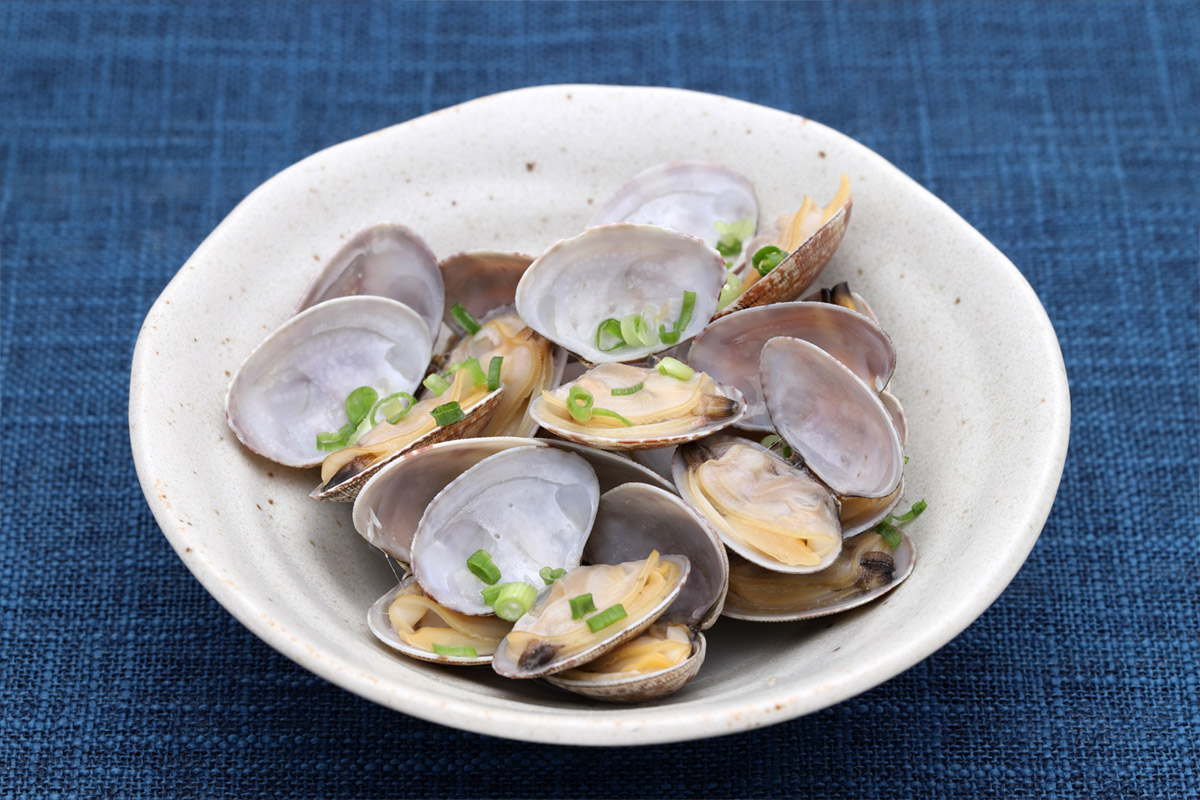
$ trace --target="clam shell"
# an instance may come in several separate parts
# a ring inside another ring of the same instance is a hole
[[[739,607],[734,597],[728,597],[723,612],[723,616],[742,620],[758,622],[785,622],[809,619],[836,614],[856,608],[871,602],[899,586],[912,572],[915,566],[917,555],[915,545],[907,534],[901,533],[901,543],[892,553],[895,569],[892,582],[860,594],[835,604],[815,609],[799,609],[769,613],[756,610],[749,610]],[[820,572],[810,575],[798,576],[780,575],[780,580],[802,580],[820,577]]]
[[[473,465],[448,484],[426,508],[410,545],[412,569],[425,592],[442,605],[465,614],[491,614],[480,593],[484,585],[467,567],[467,559],[480,548],[487,551],[505,583],[521,581],[537,587],[545,585],[538,572],[544,567],[571,569],[579,565],[584,545],[596,515],[600,494],[597,480],[586,460],[559,449],[532,443],[529,447],[508,448]]]
[[[367,625],[376,638],[389,647],[402,653],[407,656],[428,662],[459,666],[485,665],[491,663],[492,655],[479,656],[475,658],[442,655],[414,647],[401,639],[392,626],[387,611],[397,596],[417,585],[416,578],[410,575],[373,603],[367,612]]]
[[[844,540],[868,530],[882,520],[895,509],[904,494],[906,480],[902,478],[900,483],[894,492],[882,498],[841,497],[841,518]]]
[[[602,494],[626,483],[643,483],[674,493],[676,489],[671,482],[652,470],[632,460],[624,454],[592,448],[575,442],[557,439],[538,439],[533,441],[542,442],[579,455],[587,461],[596,474]]]
[[[699,238],[707,245],[714,248],[721,237],[715,226],[716,221],[730,223],[747,217],[756,224],[759,216],[758,202],[753,187],[745,177],[720,164],[701,161],[675,161],[652,166],[634,176],[597,210],[591,221],[591,226],[620,222],[648,224],[663,227]]]
[[[227,422],[239,440],[252,451],[286,466],[307,467],[320,464],[327,453],[316,448],[316,433],[337,430],[346,423],[345,399],[357,387],[367,385],[377,389],[383,396],[397,391],[412,392],[423,378],[433,346],[429,333],[418,314],[400,302],[382,297],[363,296],[331,300],[297,314],[273,332],[250,353],[231,380],[225,398]]]
[[[752,285],[716,316],[722,317],[750,307],[795,300],[812,284],[838,247],[849,223],[852,207],[852,199],[847,199],[846,204],[773,270]]]
[[[413,309],[425,322],[433,338],[437,338],[445,296],[445,287],[436,257],[421,237],[405,226],[387,223],[380,223],[361,231],[333,256],[306,289],[296,307],[296,313],[331,299],[347,296],[366,295],[387,297],[403,303]]]
[[[507,639],[502,641],[493,657],[492,667],[501,676],[518,679],[528,679],[542,677],[574,668],[610,651],[640,634],[652,625],[674,601],[688,578],[690,567],[686,557],[673,555],[663,555],[661,560],[674,562],[679,568],[679,579],[671,591],[659,602],[636,618],[628,617],[613,624],[613,635],[600,641],[588,648],[563,659],[553,660],[535,669],[523,670],[507,656]]]
[[[350,476],[333,483],[323,483],[310,493],[311,498],[324,501],[353,502],[367,482],[388,464],[408,453],[420,448],[446,441],[471,438],[480,434],[489,422],[503,392],[502,387],[485,396],[464,410],[464,420],[437,427],[415,440],[409,445],[385,458],[380,459]]]
[[[759,368],[759,358],[763,345],[775,336],[786,336],[804,340],[816,345],[837,359],[877,392],[887,385],[895,368],[895,350],[889,337],[879,326],[860,314],[840,306],[827,303],[802,301],[750,308],[716,319],[693,341],[686,360],[689,365],[708,374],[721,383],[736,386],[745,396],[749,407],[739,427],[768,432],[774,429],[763,398]]]
[[[526,271],[517,288],[516,305],[520,315],[530,327],[590,363],[637,361],[672,346],[661,342],[638,347],[621,347],[607,353],[597,348],[597,327],[608,318],[620,319],[632,313],[642,313],[647,304],[665,310],[662,323],[673,323],[679,316],[685,290],[697,294],[692,317],[681,335],[680,343],[696,335],[712,317],[726,274],[723,257],[698,239],[663,228],[625,223],[618,223],[591,228],[573,238],[557,242],[540,255]]]
[[[760,368],[763,393],[774,427],[793,449],[803,457],[806,466],[837,494],[869,498],[883,497],[892,493],[899,484],[903,467],[900,441],[890,416],[873,390],[844,365],[816,345],[791,337],[777,337],[768,341],[761,351]]]
[[[455,303],[460,305],[479,321],[492,310],[514,304],[517,284],[534,259],[528,255],[485,250],[472,250],[455,254],[442,260],[439,265],[446,287],[446,306],[443,315],[443,322],[454,330],[461,330],[449,310]]]
[[[693,636],[691,652],[686,660],[673,667],[653,673],[623,678],[584,680],[566,677],[562,674],[547,675],[545,679],[552,684],[568,691],[602,701],[617,703],[636,703],[660,699],[676,692],[696,675],[703,663],[706,653],[706,641],[703,633],[696,631]]]

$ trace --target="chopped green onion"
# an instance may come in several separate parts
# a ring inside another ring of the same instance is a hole
[[[684,291],[683,300],[679,317],[673,325],[673,329],[669,332],[664,325],[660,325],[660,338],[664,344],[672,345],[677,344],[690,322],[693,314],[696,297],[696,293],[692,291]]]
[[[437,373],[432,373],[424,379],[423,384],[426,388],[436,396],[443,394],[450,386],[450,382]]]
[[[911,507],[910,511],[898,516],[894,517],[894,521],[900,523],[906,523],[911,521],[921,514],[927,507],[927,502],[923,499],[918,501]]]
[[[436,407],[430,412],[439,428],[447,425],[459,422],[467,418],[457,401],[452,401]]]
[[[480,591],[483,598],[483,602],[490,607],[493,606],[504,585],[505,584],[488,586]]]
[[[499,568],[495,566],[489,553],[485,550],[479,549],[468,558],[466,564],[470,571],[478,578],[489,585],[495,585],[501,576]]]
[[[404,417],[415,402],[415,397],[407,392],[398,392],[377,401],[370,413],[370,420],[372,427],[378,424],[376,417],[377,413],[382,411],[385,419],[389,424],[394,424]]]
[[[551,585],[554,581],[563,576],[566,572],[566,570],[562,568],[553,569],[548,566],[540,569],[539,574],[546,585]]]
[[[607,318],[598,325],[596,337],[596,348],[603,352],[609,352],[627,344],[621,332],[621,321],[615,318]]]
[[[908,464],[909,458],[908,456],[904,456],[903,459],[904,460],[903,462],[906,466],[907,462]]]
[[[627,616],[627,614],[622,604],[616,604],[587,619],[587,623],[590,630],[594,633],[602,629]]]
[[[611,395],[618,396],[631,395],[641,391],[644,387],[644,382],[640,382],[632,386],[623,388],[616,388],[611,390]]]
[[[451,314],[461,327],[466,331],[468,335],[473,335],[479,331],[481,327],[480,323],[460,304],[456,303],[450,309]]]
[[[647,324],[643,314],[633,313],[623,318],[620,322],[620,329],[623,340],[628,344],[635,346],[646,346],[655,344],[655,338],[651,328]]]
[[[594,400],[593,395],[585,389],[579,386],[575,386],[570,389],[567,401],[567,408],[573,418],[579,422],[585,422],[591,417]]]
[[[534,586],[524,582],[514,582],[504,584],[493,605],[495,613],[502,619],[509,621],[515,621],[528,612],[537,596],[537,592]]]
[[[666,357],[659,362],[656,366],[657,371],[664,375],[672,377],[683,381],[687,381],[695,374],[695,370],[682,362],[670,357]]]
[[[627,427],[633,427],[633,423],[618,413],[612,410],[596,407],[591,410],[591,414],[597,416],[603,416],[617,419]]]
[[[751,217],[747,216],[732,222],[714,221],[714,228],[718,233],[722,234],[722,239],[746,239],[753,235],[755,231],[755,224]]]
[[[494,356],[489,363],[487,382],[489,392],[495,391],[500,387],[501,377],[501,368],[504,357],[500,356]]]
[[[356,428],[355,424],[347,423],[335,432],[320,433],[316,434],[317,448],[323,451],[334,451],[346,446],[347,441],[351,435],[355,432]]]
[[[477,359],[472,357],[462,362],[458,368],[466,371],[471,378],[476,387],[487,382],[488,378],[482,369]]]
[[[434,653],[440,655],[453,657],[474,658],[478,657],[476,648],[472,646],[451,646],[434,643],[432,647]]]
[[[743,283],[742,279],[737,274],[729,274],[722,288],[717,305],[717,310],[721,310],[729,305],[740,295]]]
[[[716,250],[723,256],[728,259],[737,255],[741,252],[742,242],[740,239],[727,239],[723,237],[716,243]]]
[[[752,259],[752,265],[762,276],[766,276],[788,256],[787,252],[775,246],[767,246],[756,251]]]
[[[581,619],[587,614],[596,610],[592,593],[587,593],[571,598],[569,602],[572,613],[572,619]]]
[[[378,391],[368,386],[362,386],[353,390],[347,397],[345,401],[345,407],[350,423],[356,426],[363,421],[368,415],[378,398]]]
[[[773,449],[778,444],[782,442],[781,454],[785,458],[791,458],[793,454],[792,450],[780,436],[776,434],[770,434],[762,439],[760,443],[769,449]]]
[[[876,525],[873,530],[880,536],[889,547],[893,550],[898,547],[902,540],[901,530],[885,521]]]

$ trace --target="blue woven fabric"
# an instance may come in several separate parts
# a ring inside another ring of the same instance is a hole
[[[1198,271],[1200,147],[1200,6],[1194,3],[510,4],[2,3],[0,390],[0,797],[750,796],[1197,797],[1200,730],[1196,524],[1198,509]],[[209,597],[170,550],[145,506],[128,453],[127,390],[131,352],[144,314],[180,264],[241,198],[277,171],[323,147],[468,99],[521,86],[563,82],[669,85],[725,94],[813,117],[866,143],[945,200],[1017,263],[1046,306],[1063,346],[1073,397],[1071,448],[1055,509],[1030,559],[997,603],[946,648],[886,684],[831,709],[765,730],[688,744],[600,752],[510,743],[406,718],[325,684],[255,639]]]

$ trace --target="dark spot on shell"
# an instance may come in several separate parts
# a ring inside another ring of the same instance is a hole
[[[523,652],[519,660],[518,665],[521,670],[530,671],[540,668],[551,661],[560,649],[560,646],[548,643],[540,643],[529,647]]]

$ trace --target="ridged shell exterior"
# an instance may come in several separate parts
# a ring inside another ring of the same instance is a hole
[[[697,631],[693,635],[691,651],[687,659],[675,666],[661,671],[627,678],[603,680],[583,680],[567,678],[559,674],[545,676],[548,682],[565,690],[601,701],[617,703],[636,703],[660,699],[678,691],[698,673],[706,654],[706,641],[703,634]]]
[[[795,301],[814,282],[840,244],[850,220],[853,199],[848,199],[845,205],[773,270],[752,285],[728,306],[715,315],[719,318],[746,308],[780,302]]]
[[[500,399],[503,387],[482,398],[475,404],[464,410],[464,420],[435,428],[403,449],[370,465],[347,480],[331,485],[321,484],[309,494],[313,499],[326,501],[353,502],[367,482],[384,467],[402,456],[419,448],[447,441],[470,438],[479,435],[487,425]]]

